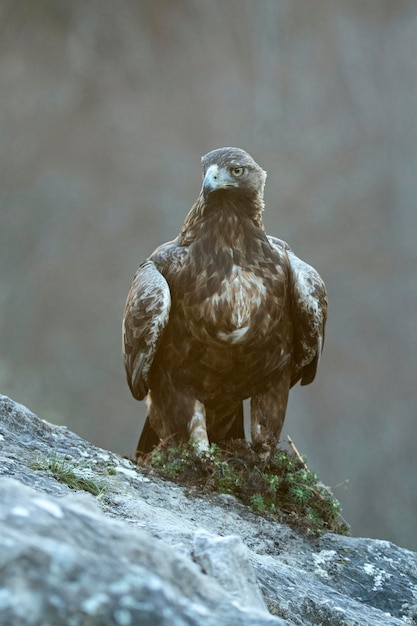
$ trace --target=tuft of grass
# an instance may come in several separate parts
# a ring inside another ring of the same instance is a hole
[[[320,482],[316,474],[309,469],[303,458],[289,451],[278,449],[275,454],[263,455],[254,450],[246,441],[238,440],[233,442],[224,450],[213,444],[207,453],[198,452],[192,443],[177,446],[161,445],[145,458],[137,460],[144,467],[150,468],[163,477],[188,487],[194,487],[206,493],[225,493],[234,495],[255,512],[287,523],[311,536],[318,536],[326,532],[349,534],[349,527],[341,517],[341,506],[329,489]]]
[[[64,457],[52,456],[48,458],[43,456],[37,458],[31,463],[30,467],[35,470],[49,471],[57,481],[65,484],[72,489],[77,490],[83,490],[97,496],[102,495],[105,487],[103,479],[94,475],[85,463],[81,464],[75,464],[69,460],[71,457]]]

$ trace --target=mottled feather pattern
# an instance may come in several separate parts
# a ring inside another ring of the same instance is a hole
[[[286,242],[273,237],[268,237],[273,247],[284,248],[289,258],[292,295],[292,312],[295,320],[294,347],[294,363],[293,384],[301,378],[301,384],[309,384],[314,379],[323,347],[328,304],[326,287],[318,272],[311,266],[296,256]],[[303,372],[303,368],[308,369]]]
[[[169,287],[166,281],[155,265],[152,260],[146,260],[138,269],[133,280],[132,286],[126,303],[123,327],[123,335],[124,357],[129,386],[135,398],[143,399],[148,391],[148,379],[149,371],[169,318],[171,300]]]
[[[222,444],[231,438],[244,436],[242,400],[251,398],[251,430],[253,443],[278,440],[285,414],[289,389],[298,381],[306,385],[314,379],[323,343],[327,308],[327,297],[323,281],[315,270],[296,256],[284,241],[266,235],[262,222],[263,194],[266,174],[246,152],[237,148],[224,148],[211,152],[202,159],[205,176],[201,192],[189,213],[177,238],[157,248],[136,273],[126,304],[124,327],[125,363],[128,382],[134,396],[140,400],[147,393],[148,416],[138,449],[145,454],[160,438],[173,437],[183,442],[192,437],[201,449],[213,442]]]
[[[167,272],[179,313],[187,317],[190,332],[196,337],[203,335],[222,342],[237,343],[244,337],[249,344],[255,337],[259,343],[260,337],[270,335],[279,323],[285,307],[287,259],[282,250],[275,251],[270,245],[264,232],[254,225],[252,221],[232,213],[229,206],[218,210],[217,214],[206,217],[204,233],[191,242],[181,268],[178,272]]]

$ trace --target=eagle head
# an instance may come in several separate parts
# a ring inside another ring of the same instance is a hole
[[[252,195],[256,197],[259,203],[263,206],[263,195],[266,177],[266,173],[254,160],[249,154],[240,148],[224,147],[212,151],[203,156],[201,160],[203,165],[203,183],[202,192],[206,201],[210,195],[218,192],[245,193],[245,195]]]

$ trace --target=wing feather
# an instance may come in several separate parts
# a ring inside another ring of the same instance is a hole
[[[315,377],[324,342],[328,303],[326,287],[321,277],[315,269],[295,255],[286,242],[273,237],[267,237],[274,248],[286,249],[290,265],[291,295],[292,312],[294,324],[294,366],[291,385],[301,380],[301,385],[306,385],[312,382]]]
[[[139,400],[143,399],[148,391],[148,377],[157,350],[169,319],[171,300],[170,290],[167,282],[152,260],[148,259],[138,269],[135,275],[126,301],[123,322],[123,342],[124,362],[128,384],[134,397]]]

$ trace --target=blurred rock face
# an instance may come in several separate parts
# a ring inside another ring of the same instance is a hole
[[[318,268],[328,285],[330,305],[327,338],[319,377],[311,389],[294,389],[285,428],[329,484],[350,480],[350,491],[338,493],[354,532],[390,538],[414,548],[415,472],[416,340],[416,185],[417,9],[414,2],[355,2],[344,7],[337,4],[285,3],[215,3],[126,2],[117,13],[111,3],[43,2],[34,6],[29,2],[4,2],[0,11],[1,42],[0,47],[0,305],[0,388],[102,445],[130,453],[146,409],[131,399],[124,381],[120,352],[120,323],[125,296],[135,268],[158,243],[174,238],[201,185],[200,155],[222,145],[238,145],[247,150],[268,170],[265,221],[268,232],[286,239],[297,253]]]
[[[189,626],[226,624],[230,626],[279,626],[327,624],[377,626],[395,626],[416,621],[415,591],[417,576],[417,554],[384,541],[350,538],[329,533],[315,540],[301,536],[284,525],[256,515],[229,494],[191,496],[179,486],[150,474],[146,476],[126,459],[89,443],[69,430],[46,422],[6,396],[0,396],[0,623],[5,624],[59,626],[68,624]],[[70,479],[70,474],[78,476],[78,486]],[[94,497],[91,485],[101,486]]]

